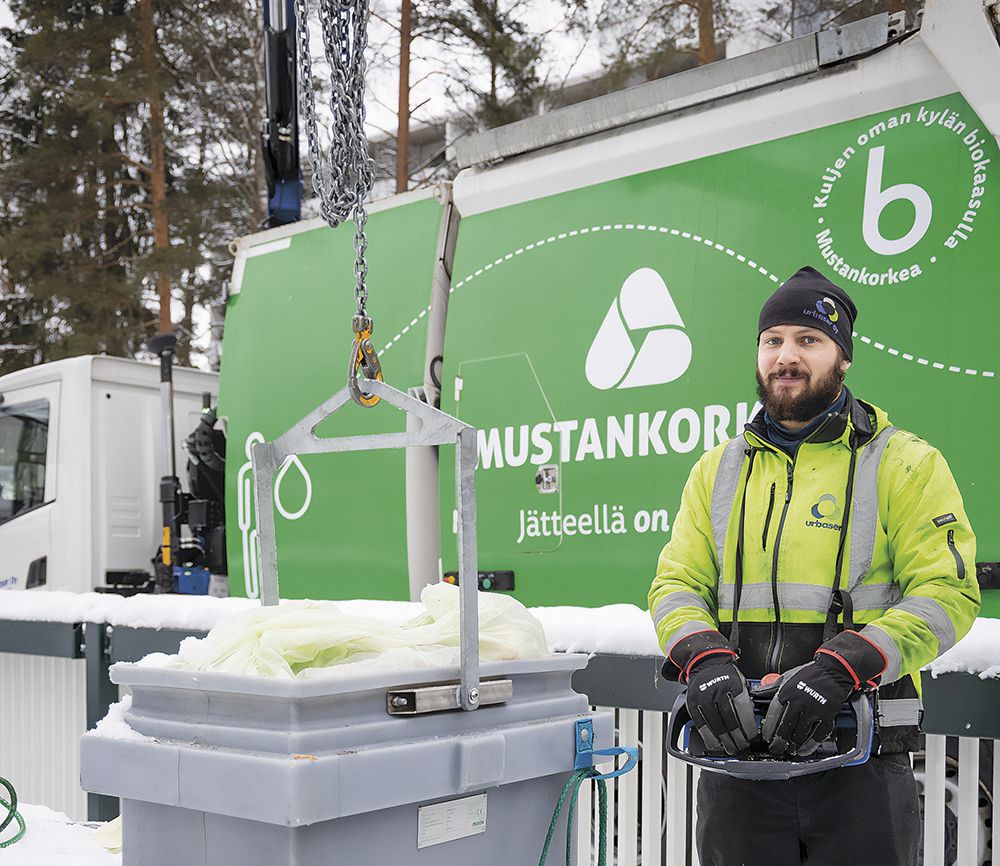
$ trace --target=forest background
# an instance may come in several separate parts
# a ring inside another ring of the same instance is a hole
[[[151,358],[145,343],[159,331],[176,333],[178,363],[217,369],[226,286],[232,265],[228,242],[267,226],[267,180],[260,141],[265,112],[262,8],[255,0],[10,0],[0,8],[0,374],[60,358],[91,353]],[[375,198],[453,178],[457,171],[449,152],[458,137],[752,50],[839,23],[902,7],[903,0],[371,0],[365,125],[376,165]],[[330,81],[319,33],[312,33],[313,85],[321,107]],[[307,199],[312,193],[304,140],[301,159]],[[316,215],[307,201],[303,216]]]

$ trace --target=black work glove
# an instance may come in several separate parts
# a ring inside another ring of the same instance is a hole
[[[671,650],[669,659],[681,672],[681,680],[687,682],[686,705],[692,720],[707,748],[713,752],[735,755],[747,749],[751,739],[759,733],[746,680],[735,664],[736,654],[719,632],[710,630],[698,633],[682,640]]]
[[[776,693],[769,704],[761,729],[762,738],[770,744],[770,752],[775,755],[786,754],[809,756],[833,731],[836,717],[852,693],[863,687],[875,687],[886,663],[880,650],[856,632],[845,631],[824,644],[816,653],[812,662],[783,675]]]
[[[837,670],[837,663],[821,657],[787,674],[769,705],[761,729],[763,739],[770,744],[770,753],[777,755],[788,753],[803,756],[809,755],[832,733],[836,717],[854,689],[854,682],[842,666]]]
[[[686,703],[688,711],[706,746],[710,751],[736,755],[748,748],[751,740],[759,733],[746,680],[735,664],[735,657],[725,662],[722,655],[714,657],[716,663],[705,662],[696,666],[689,676]]]

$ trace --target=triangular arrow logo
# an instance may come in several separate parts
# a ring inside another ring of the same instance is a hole
[[[684,323],[662,277],[652,268],[641,268],[632,273],[625,281],[617,298],[613,300],[587,355],[585,370],[588,381],[597,389],[627,388],[664,384],[679,378],[689,366],[692,355],[691,341],[682,329]],[[631,332],[647,331],[637,353],[632,341]]]

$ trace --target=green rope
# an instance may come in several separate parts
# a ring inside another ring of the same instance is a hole
[[[12,784],[7,780],[0,777],[0,783],[6,788],[10,795],[11,801],[10,803],[0,797],[0,805],[8,810],[8,815],[0,824],[0,832],[2,832],[12,820],[16,820],[20,828],[17,834],[12,838],[8,840],[0,842],[0,849],[8,847],[21,839],[25,833],[26,827],[23,819],[17,811],[17,794]]]
[[[570,795],[570,802],[567,814],[566,845],[566,866],[571,866],[572,836],[573,817],[580,788],[583,782],[592,777],[599,777],[600,773],[593,766],[573,773],[559,797],[542,850],[539,866],[544,866],[556,825],[566,797]],[[598,866],[606,866],[607,832],[607,788],[604,779],[597,778],[599,805],[599,823]]]

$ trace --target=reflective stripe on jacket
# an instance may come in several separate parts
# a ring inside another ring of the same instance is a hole
[[[729,635],[736,596],[737,556],[742,511],[742,586],[739,596],[740,649],[758,660],[753,666],[781,672],[809,660],[820,643],[835,584],[839,546],[844,535],[840,588],[849,590],[857,629],[884,652],[887,662],[882,684],[913,674],[967,633],[980,607],[975,570],[975,541],[957,486],[943,455],[918,437],[890,426],[884,412],[847,394],[845,410],[801,444],[794,459],[765,439],[761,414],[749,426],[746,434],[705,453],[690,473],[668,544],[663,548],[649,597],[650,609],[665,654],[682,638],[710,626]],[[848,520],[843,530],[852,441],[857,452]],[[767,671],[744,671],[753,677]]]

